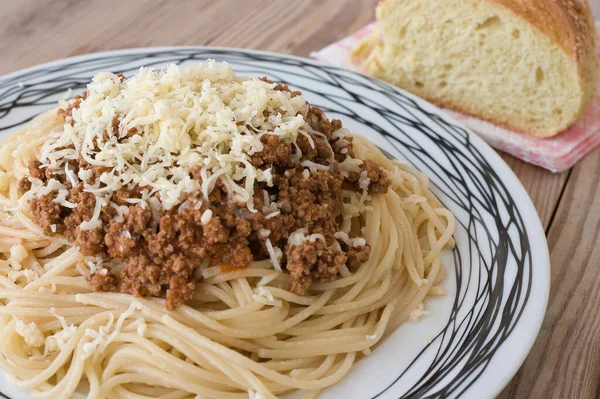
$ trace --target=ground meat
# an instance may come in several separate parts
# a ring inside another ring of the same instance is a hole
[[[18,187],[21,192],[24,193],[30,190],[31,190],[32,185],[30,181],[29,181],[27,177],[23,178],[18,181]]]
[[[46,181],[46,174],[41,167],[42,163],[37,160],[33,160],[28,163],[28,172],[29,172],[28,176],[22,179],[18,182],[18,186],[21,192],[25,192],[31,190],[31,182],[29,181],[29,177],[41,180],[44,182]]]
[[[362,173],[350,173],[350,176],[346,180],[353,183],[357,189],[361,188],[359,183],[365,171],[368,179],[368,192],[371,194],[386,193],[391,183],[390,179],[382,169],[374,162],[370,160],[365,160],[360,167]]]
[[[127,206],[132,204],[126,201],[135,198],[141,198],[141,190],[139,186],[134,187],[129,189],[122,188],[116,191],[113,195],[113,199],[118,205],[122,205]]]
[[[123,228],[122,232],[129,232],[133,236],[140,237],[147,233],[148,229],[151,228],[153,220],[153,215],[151,211],[148,207],[141,204],[137,204],[129,207],[128,214],[124,216]]]
[[[331,247],[327,247],[320,239],[314,242],[306,242],[299,246],[292,248],[288,257],[286,268],[290,273],[291,280],[290,287],[290,291],[303,296],[307,291],[314,280],[323,283],[333,281],[336,279],[341,267],[346,263],[347,257],[342,251],[335,250]]]
[[[314,139],[309,140],[309,139],[306,135],[300,134],[297,138],[296,142],[302,153],[301,161],[308,160],[313,160],[317,156],[318,152],[317,148],[317,144]]]
[[[64,220],[64,235],[70,241],[76,244],[85,255],[93,256],[97,254],[100,255],[104,253],[103,239],[90,230],[86,231],[81,230],[80,225],[85,221],[89,221],[93,215],[96,202],[95,196],[91,193],[87,192],[83,192],[83,187],[80,185],[71,191],[68,200],[71,202],[78,204],[77,208],[71,210],[69,215]],[[95,241],[89,243],[90,238]]]
[[[137,243],[136,241],[128,230],[124,230],[121,223],[114,222],[109,224],[107,231],[104,237],[104,242],[109,256],[114,259],[122,259],[126,258],[128,254],[132,253],[136,247]]]
[[[274,135],[263,135],[260,140],[264,147],[262,151],[251,156],[251,160],[252,164],[257,167],[260,167],[266,164],[272,164],[274,163],[283,164],[288,162],[288,158],[292,151],[292,144],[281,141],[279,137]]]
[[[119,262],[124,266],[118,279],[111,271],[90,273],[88,280],[95,291],[119,291],[135,295],[165,297],[167,309],[175,309],[191,298],[196,287],[195,272],[201,264],[222,265],[225,271],[245,267],[252,261],[268,258],[267,240],[285,254],[281,261],[291,276],[289,291],[302,295],[306,294],[313,282],[328,282],[336,280],[343,264],[353,271],[369,259],[370,246],[350,247],[343,243],[336,245],[335,233],[340,230],[343,197],[342,189],[355,189],[368,178],[368,192],[374,194],[386,192],[391,182],[384,171],[371,161],[364,161],[359,172],[344,178],[334,163],[353,155],[351,137],[336,133],[342,126],[340,121],[327,119],[322,110],[311,106],[306,119],[313,131],[299,133],[294,146],[273,133],[260,136],[263,150],[250,156],[255,167],[265,170],[269,167],[273,176],[272,185],[255,183],[253,202],[256,212],[249,211],[245,204],[230,203],[226,186],[218,180],[207,201],[203,201],[200,193],[192,194],[181,204],[168,211],[153,212],[147,203],[133,203],[129,200],[142,198],[143,187],[135,186],[115,191],[110,199],[112,206],[103,207],[100,215],[101,227],[91,230],[82,230],[80,225],[93,217],[96,204],[95,195],[83,191],[82,184],[72,188],[64,175],[44,168],[40,162],[34,161],[29,166],[29,177],[46,182],[51,178],[57,179],[70,190],[67,200],[78,205],[73,210],[55,203],[56,192],[30,200],[31,211],[35,221],[49,234],[60,233],[77,246],[82,254]],[[81,158],[69,164],[75,173],[81,169],[92,170],[91,182],[95,182],[104,173],[111,173],[113,168],[93,166]],[[322,238],[287,249],[287,241],[291,234],[301,229],[306,235],[317,234]],[[104,141],[115,135],[121,140],[132,137],[138,131],[120,132],[120,119],[116,115],[112,122],[112,132],[104,132]],[[72,113],[88,95],[84,93],[59,112],[65,117],[67,123],[72,123]],[[190,176],[202,184],[201,167],[189,169]],[[20,189],[27,192],[32,186],[26,177],[19,182]],[[291,91],[286,85],[276,85],[275,90]],[[208,222],[202,215],[213,214]],[[330,169],[314,168],[315,163]]]
[[[104,172],[109,172],[113,169],[110,167],[98,165],[91,165],[84,159],[80,156],[78,164],[78,168],[86,170],[91,170],[92,174],[88,181],[91,184],[95,183],[97,179],[99,179]]]
[[[83,101],[87,98],[89,92],[85,91],[80,95],[76,95],[73,99],[69,104],[66,109],[58,108],[57,114],[64,117],[66,123],[73,125],[74,121],[72,117],[72,113],[74,109],[78,109]]]
[[[289,92],[290,93],[292,98],[298,96],[302,94],[300,91],[292,91],[290,90],[288,85],[279,83],[275,85],[274,90]],[[265,77],[258,78],[265,82],[273,84],[274,82]]]
[[[36,223],[43,228],[45,234],[49,235],[56,231],[60,233],[64,230],[63,225],[63,215],[64,209],[57,203],[53,201],[56,199],[56,192],[51,192],[53,193],[45,194],[38,198],[34,198],[29,201],[30,209]]]
[[[125,266],[121,274],[122,283],[121,288],[121,292],[130,293],[137,296],[161,296],[166,289],[167,309],[172,310],[182,305],[184,301],[190,298],[195,288],[196,284],[192,277],[193,273],[197,266],[188,262],[182,254],[177,254],[170,257],[160,264],[154,262],[145,255],[141,254],[128,258]]]
[[[163,293],[163,287],[168,281],[164,276],[163,267],[154,263],[144,254],[137,254],[127,258],[126,264],[121,273],[121,291],[131,293],[137,296],[161,296]]]
[[[328,140],[332,140],[332,134],[336,131],[342,128],[342,124],[340,120],[334,119],[330,121],[325,115],[321,108],[315,107],[310,107],[307,116],[307,120],[310,125],[313,129],[322,133],[326,136]]]
[[[105,248],[104,241],[104,233],[99,230],[83,230],[78,227],[75,234],[75,242],[79,250],[83,255],[90,256],[99,256],[103,257]]]
[[[108,273],[104,274],[97,272],[90,274],[88,281],[92,287],[93,290],[97,292],[117,292],[119,283],[117,278],[114,274]]]
[[[275,185],[279,188],[277,204],[283,214],[291,214],[297,228],[307,227],[311,230],[317,227],[326,232],[333,234],[337,229],[336,219],[340,213],[342,178],[338,175],[331,174],[326,171],[318,171],[306,178],[303,172],[297,170],[289,174],[289,178],[279,176],[275,181]]]
[[[384,171],[374,162],[370,160],[365,160],[361,166],[360,165],[361,169],[367,172],[367,176],[370,182],[368,190],[370,194],[386,193],[391,183],[390,180]]]
[[[121,291],[138,295],[161,295],[155,293],[165,293],[167,300],[167,308],[173,309],[179,306],[190,297],[194,289],[193,276],[195,270],[204,261],[209,261],[214,264],[226,263],[234,267],[246,267],[253,259],[247,238],[252,231],[250,221],[243,219],[237,219],[229,212],[230,207],[211,207],[215,215],[209,222],[204,225],[200,221],[203,212],[209,208],[205,205],[200,208],[188,207],[182,211],[178,209],[161,213],[157,226],[150,210],[138,204],[130,207],[128,214],[123,216],[123,221],[110,221],[104,240],[109,256],[114,259],[122,260],[126,263],[121,276],[122,282]],[[221,195],[211,194],[214,198],[223,196],[222,187],[218,187],[216,191],[221,191]],[[123,198],[123,193],[117,194]]]
[[[369,245],[363,245],[365,246],[351,247],[346,250],[347,259],[348,257],[347,265],[350,271],[357,271],[358,267],[367,261],[369,257],[371,249]]]
[[[46,175],[41,168],[42,163],[41,162],[37,160],[33,160],[28,163],[28,166],[29,176],[33,178],[40,179],[44,179],[45,181]]]
[[[196,283],[192,280],[191,282],[189,276],[172,276],[169,280],[168,284],[169,288],[166,293],[167,307],[168,310],[173,310],[184,304],[185,301],[191,298],[196,287]]]

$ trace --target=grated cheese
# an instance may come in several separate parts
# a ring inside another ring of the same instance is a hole
[[[71,337],[75,334],[77,328],[74,324],[68,325],[65,318],[56,312],[56,310],[53,306],[50,310],[50,313],[60,322],[62,329],[46,338],[45,349],[46,354],[49,352],[55,352],[64,348]]]
[[[311,172],[320,171],[328,171],[331,169],[330,166],[326,165],[318,164],[312,161],[306,160],[301,162],[301,166],[303,166],[309,168]],[[362,161],[360,161],[361,163],[362,165]]]
[[[87,328],[84,335],[86,337],[92,338],[92,340],[83,344],[83,351],[82,358],[86,359],[94,355],[102,353],[106,348],[116,337],[121,331],[126,319],[134,315],[137,310],[141,310],[142,306],[141,302],[134,300],[127,309],[121,315],[120,314],[115,324],[113,313],[109,313],[109,320],[106,325],[98,327],[98,330]]]
[[[23,337],[25,341],[28,346],[37,347],[42,346],[45,342],[44,336],[43,334],[35,322],[31,322],[27,324],[22,320],[15,317],[15,330],[19,335]]]
[[[362,165],[362,160],[350,157],[346,157],[342,162],[338,164],[342,176],[347,177],[349,176],[349,173],[361,173],[360,165]]]
[[[300,246],[306,242],[311,242],[313,243],[320,239],[323,243],[327,243],[325,237],[321,234],[315,233],[307,236],[308,230],[307,228],[300,228],[291,233],[288,239],[287,246],[288,251],[295,247]]]
[[[280,248],[276,247],[273,246],[270,240],[271,239],[266,239],[265,244],[266,247],[269,254],[270,259],[275,269],[280,272],[282,271],[280,264],[280,261],[283,255],[283,254]]]
[[[411,311],[409,318],[411,322],[415,322],[419,321],[422,317],[429,314],[429,312],[425,310],[424,304],[420,303],[416,308]]]
[[[334,234],[334,236],[336,239],[341,241],[347,245],[356,248],[364,246],[367,244],[366,240],[362,237],[350,238],[348,234],[347,233],[342,231],[339,231]]]
[[[108,202],[103,198],[95,197],[95,205],[94,212],[90,220],[82,222],[78,227],[82,230],[94,230],[99,228],[102,226],[102,222],[100,218],[101,211],[103,206]]]
[[[204,225],[208,224],[212,218],[213,214],[212,210],[208,209],[204,211],[201,217],[201,223]]]
[[[272,232],[268,229],[261,228],[258,232],[258,236],[261,238],[268,238],[271,233]]]
[[[268,220],[280,214],[281,213],[280,210],[278,210],[268,214],[265,218],[265,220]]]
[[[365,238],[362,237],[352,238],[352,246],[355,248],[361,247],[366,245],[366,241]]]
[[[94,274],[98,272],[101,273],[103,269],[106,270],[103,266],[103,259],[99,257],[86,257],[85,259],[85,263],[89,266],[91,275],[92,274]]]
[[[73,187],[77,186],[78,182],[78,179],[74,172],[70,169],[70,165],[69,163],[65,163],[65,174],[67,177],[72,186]]]
[[[259,286],[256,291],[253,295],[253,299],[257,302],[267,305],[278,307],[284,306],[281,300],[276,300],[270,290],[263,286]]]
[[[370,178],[368,176],[368,172],[365,170],[363,170],[360,174],[358,182],[359,183],[359,187],[363,190],[367,190],[369,186],[370,182]]]
[[[290,93],[273,89],[275,85],[256,78],[237,77],[228,64],[210,60],[196,66],[183,68],[173,64],[162,70],[142,68],[133,76],[123,81],[115,74],[104,72],[97,74],[87,88],[88,95],[72,113],[72,124],[65,124],[62,132],[53,132],[41,148],[42,167],[63,170],[72,186],[83,182],[84,191],[93,193],[103,201],[96,204],[101,208],[107,205],[112,193],[121,188],[148,187],[141,199],[131,199],[126,202],[149,203],[151,194],[158,193],[159,205],[150,203],[153,211],[168,210],[181,203],[189,193],[200,191],[205,201],[218,182],[224,185],[232,201],[246,205],[254,213],[253,197],[255,181],[273,185],[272,169],[260,170],[251,165],[251,155],[264,150],[260,135],[273,134],[298,149],[295,158],[301,156],[295,140],[300,134],[305,135],[314,147],[309,125],[305,119],[308,109],[307,101],[301,96],[292,97]],[[41,181],[32,182],[32,189],[37,196],[58,191],[57,203],[69,207],[77,206],[65,200],[68,192],[62,184],[52,179],[44,187]],[[68,161],[77,161],[80,157],[91,165],[110,168],[92,183],[92,170],[82,168],[76,175],[69,167]],[[95,208],[94,217],[80,226],[84,231],[99,228],[99,213]],[[200,169],[201,181],[192,178],[188,171],[195,167]],[[329,166],[310,163],[310,169],[327,170]],[[113,119],[118,123],[118,130],[113,132]]]

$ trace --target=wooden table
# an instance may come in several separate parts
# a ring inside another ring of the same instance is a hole
[[[341,0],[187,0],[183,1],[133,0],[44,1],[34,0],[1,0],[0,5],[0,75],[50,60],[86,53],[132,47],[171,45],[217,45],[268,50],[305,56],[373,21],[376,0],[345,1]],[[523,367],[500,397],[505,398],[600,398],[600,147],[568,172],[554,174],[504,154],[504,158],[524,184],[536,206],[547,233],[552,265],[552,285],[548,310],[539,336]],[[600,0],[591,0],[596,15],[600,20]]]

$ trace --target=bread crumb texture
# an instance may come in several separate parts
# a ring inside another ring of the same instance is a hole
[[[384,0],[378,5],[376,14],[380,24],[379,30],[361,42],[353,53],[354,60],[361,60],[370,74],[405,89],[441,106],[488,120],[500,125],[538,137],[550,137],[564,130],[577,121],[595,97],[596,85],[595,27],[587,2],[574,0],[419,0]]]

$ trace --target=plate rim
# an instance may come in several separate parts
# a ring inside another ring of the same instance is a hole
[[[433,112],[445,121],[466,131],[471,141],[481,152],[492,166],[501,166],[496,171],[519,206],[520,210],[531,219],[523,222],[529,234],[531,247],[541,249],[534,254],[538,258],[534,266],[539,269],[541,262],[547,277],[540,281],[538,269],[536,273],[536,286],[540,292],[537,304],[543,311],[536,314],[536,320],[529,319],[532,328],[526,330],[526,335],[522,336],[521,345],[523,349],[513,357],[509,367],[505,368],[503,373],[495,380],[496,384],[488,384],[489,392],[494,398],[508,385],[520,369],[530,353],[537,339],[547,312],[551,283],[551,266],[550,255],[545,231],[538,212],[529,194],[515,173],[494,149],[470,128],[464,125],[453,116],[447,113],[442,109],[426,100],[380,79],[306,57],[269,51],[223,46],[199,46],[187,45],[183,46],[159,46],[137,47],[91,52],[84,54],[61,58],[38,64],[11,72],[0,76],[0,84],[31,72],[69,62],[92,59],[100,59],[108,56],[134,54],[144,54],[163,51],[186,50],[238,52],[298,60],[322,68],[339,71],[378,82],[388,90],[394,91],[414,101],[419,105]],[[0,372],[5,373],[1,368]]]

